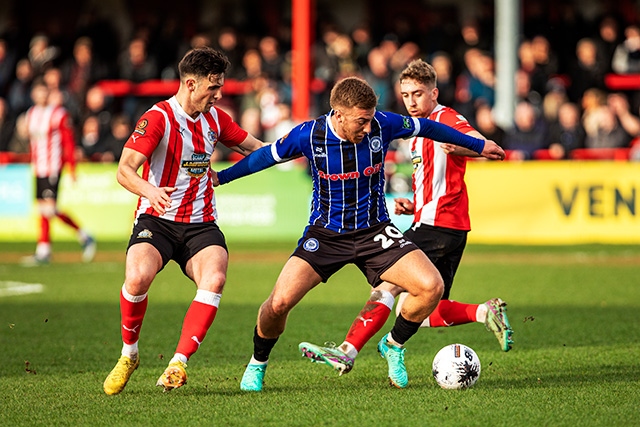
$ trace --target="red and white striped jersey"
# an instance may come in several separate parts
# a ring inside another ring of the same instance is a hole
[[[143,166],[142,177],[155,186],[160,187],[177,187],[176,191],[171,194],[172,204],[163,215],[159,215],[152,207],[148,199],[140,196],[136,213],[136,217],[143,213],[182,223],[195,223],[216,221],[217,215],[210,164],[210,160],[218,141],[229,147],[238,145],[244,141],[248,134],[235,123],[227,113],[214,106],[209,112],[200,114],[195,120],[187,115],[173,96],[168,100],[157,103],[143,114],[125,145],[145,155],[147,159]]]
[[[411,156],[414,169],[412,183],[415,207],[414,222],[435,226],[470,231],[470,222],[468,208],[468,196],[464,178],[467,160],[465,156],[451,155],[445,154],[440,147],[440,142],[425,138],[417,137],[411,143]],[[430,115],[429,119],[443,123],[465,134],[474,130],[465,117],[449,107],[438,105]]]
[[[28,110],[25,117],[30,142],[31,162],[35,175],[40,178],[58,176],[65,164],[69,163],[71,167],[75,167],[74,153],[75,137],[69,114],[63,106],[41,106],[35,105]]]

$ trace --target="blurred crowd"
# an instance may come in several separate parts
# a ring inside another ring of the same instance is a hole
[[[562,34],[535,20],[526,21],[517,52],[518,69],[515,77],[517,96],[513,125],[501,128],[493,116],[496,74],[493,47],[493,21],[485,19],[468,19],[456,27],[456,35],[441,44],[442,34],[406,30],[377,35],[366,24],[344,29],[334,22],[320,22],[312,52],[314,68],[310,116],[327,111],[329,93],[335,81],[349,75],[360,75],[372,85],[379,96],[379,109],[405,113],[399,92],[397,75],[414,58],[423,58],[434,66],[438,74],[439,102],[457,109],[482,133],[508,150],[510,159],[571,159],[573,150],[587,148],[631,148],[640,135],[640,33],[638,13],[624,17],[609,13],[587,23],[569,15],[561,26]],[[113,95],[102,82],[119,79],[135,83],[177,79],[177,62],[188,49],[207,44],[226,52],[232,65],[227,74],[228,85],[220,105],[248,131],[266,141],[273,141],[295,125],[291,115],[291,40],[282,35],[249,36],[232,27],[202,31],[186,36],[174,28],[141,26],[117,55],[109,56],[90,31],[58,44],[46,33],[32,34],[27,47],[18,43],[8,34],[0,34],[0,151],[26,155],[29,150],[28,138],[18,130],[24,113],[32,104],[29,91],[35,81],[43,80],[50,89],[52,103],[63,104],[73,117],[77,141],[76,158],[81,161],[113,162],[117,160],[137,118],[151,105],[172,93],[153,96]],[[638,73],[636,90],[616,91],[605,81],[606,75]],[[220,150],[223,159],[229,154]]]

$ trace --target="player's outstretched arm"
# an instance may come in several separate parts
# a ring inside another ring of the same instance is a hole
[[[216,173],[216,177],[219,185],[225,184],[239,178],[261,171],[278,163],[272,152],[272,145],[267,145],[253,152],[232,166]]]

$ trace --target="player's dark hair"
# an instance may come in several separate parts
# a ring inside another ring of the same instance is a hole
[[[352,108],[371,109],[376,107],[378,103],[377,97],[371,86],[363,79],[356,77],[347,77],[337,83],[333,88],[330,95],[330,104],[332,109],[347,108]]]
[[[226,55],[219,51],[209,47],[200,47],[193,49],[186,53],[178,65],[178,69],[181,80],[187,75],[191,75],[201,77],[206,77],[212,74],[217,75],[225,73],[228,68],[230,63]]]
[[[402,72],[400,73],[399,80],[401,82],[406,79],[414,80],[423,85],[437,87],[437,75],[435,69],[428,63],[420,59],[417,59],[410,62]]]

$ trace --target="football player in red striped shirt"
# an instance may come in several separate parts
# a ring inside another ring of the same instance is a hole
[[[38,80],[32,86],[31,95],[34,105],[26,111],[24,125],[25,131],[29,138],[30,144],[31,165],[36,178],[36,195],[40,216],[40,230],[35,255],[23,260],[25,264],[44,264],[50,261],[51,253],[50,220],[57,217],[76,231],[78,239],[83,249],[82,259],[86,262],[91,261],[95,255],[96,245],[95,241],[85,230],[81,229],[77,223],[72,217],[58,209],[57,204],[59,185],[63,167],[67,164],[73,180],[75,180],[75,160],[74,156],[75,136],[69,113],[63,106],[50,100],[50,91],[42,80]]]
[[[122,350],[120,359],[104,382],[104,391],[110,395],[120,393],[139,364],[138,340],[148,301],[147,293],[155,276],[172,259],[179,264],[184,274],[195,282],[197,291],[184,319],[178,344],[167,368],[156,383],[167,391],[182,386],[187,381],[186,364],[202,343],[215,317],[225,282],[228,263],[228,254],[224,236],[217,224],[217,215],[210,163],[218,142],[244,155],[262,147],[263,143],[239,127],[229,115],[215,105],[221,96],[229,61],[225,55],[214,49],[204,47],[191,50],[183,57],[178,66],[180,85],[176,95],[155,105],[143,114],[125,145],[118,168],[117,179],[122,186],[139,197],[135,221],[126,256],[125,281],[120,293]],[[142,175],[136,173],[142,167]]]

